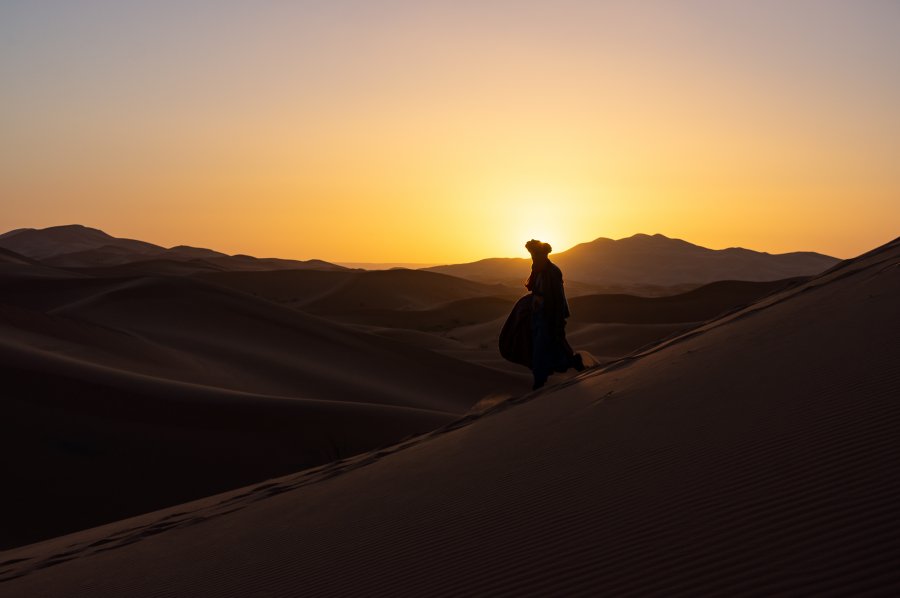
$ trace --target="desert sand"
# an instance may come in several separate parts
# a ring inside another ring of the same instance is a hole
[[[900,334],[896,308],[900,294],[900,241],[896,241],[661,342],[530,394],[519,395],[393,445],[203,499],[0,553],[0,594],[12,596],[485,595],[656,595],[893,594],[900,590],[900,519],[895,515],[900,492]],[[129,300],[129,286],[62,302],[49,311],[80,314],[105,326],[121,325],[114,303]],[[435,413],[451,399],[440,399],[443,382],[433,379],[428,390],[410,389],[407,400]],[[50,359],[46,354],[21,356],[25,342],[4,338],[5,358]],[[154,342],[184,340],[162,327]],[[332,340],[341,338],[336,322],[322,320]],[[99,483],[96,479],[59,482],[72,485]],[[218,397],[203,407],[229,405]],[[119,477],[112,472],[106,483],[115,487]],[[228,300],[249,301],[246,292]]]
[[[497,370],[441,354],[424,345],[373,334],[218,285],[186,277],[117,277],[51,276],[52,270],[41,267],[42,276],[0,275],[0,348],[4,389],[3,420],[8,422],[0,441],[4,454],[14,456],[4,467],[6,487],[2,504],[23,514],[3,523],[0,545],[5,548],[118,519],[376,448],[454,420],[485,396],[508,395],[523,386],[524,373]]]

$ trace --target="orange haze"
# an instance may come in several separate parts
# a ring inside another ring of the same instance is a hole
[[[0,9],[0,65],[6,82],[0,122],[0,229],[77,223],[165,245],[188,244],[253,255],[369,262],[461,262],[485,257],[524,255],[523,241],[536,236],[561,249],[595,238],[658,232],[714,248],[738,245],[765,251],[815,250],[845,258],[895,237],[900,216],[900,95],[898,10],[894,4],[821,2],[786,6],[781,3],[620,3],[560,2],[558,6],[534,3],[374,3],[355,2],[304,9],[291,3],[198,5],[183,13],[113,5],[103,12],[60,4],[56,12],[24,6]]]

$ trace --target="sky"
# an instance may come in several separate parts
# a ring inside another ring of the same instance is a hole
[[[714,248],[741,246],[773,253],[809,249],[845,259],[900,235],[900,3],[894,0],[626,1],[285,1],[2,1],[0,12],[0,230],[77,223],[168,246],[186,244],[233,253],[335,261],[448,263],[503,256],[525,256],[524,241],[538,237],[561,249],[596,238],[660,233]]]

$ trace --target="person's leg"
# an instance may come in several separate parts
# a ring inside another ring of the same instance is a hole
[[[568,342],[565,335],[565,322],[560,332],[565,359],[567,368],[571,367],[572,368],[579,372],[583,371],[585,368],[582,355],[573,351],[572,347]]]
[[[532,322],[532,332],[533,336],[532,351],[532,370],[534,378],[533,390],[540,388],[545,384],[552,368],[551,359],[551,349],[549,341],[549,332],[539,312],[533,315]]]
[[[574,353],[572,360],[572,367],[580,372],[584,370],[585,366],[583,360],[583,356],[579,353]]]
[[[585,368],[582,356],[574,352],[567,341],[565,333],[565,322],[562,325],[553,330],[553,339],[551,352],[552,356],[551,364],[554,371],[562,373],[566,372],[570,367],[582,372]]]

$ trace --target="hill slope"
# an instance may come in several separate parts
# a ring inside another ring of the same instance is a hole
[[[398,446],[306,472],[2,555],[2,590],[21,597],[64,593],[71,596],[194,594],[241,596],[252,592],[289,595],[628,594],[701,595],[896,592],[900,585],[900,521],[895,514],[900,495],[900,356],[897,305],[900,294],[900,242],[896,241],[813,279],[602,370],[589,371],[573,381],[504,404]]]
[[[130,255],[150,255],[166,251],[163,247],[145,242],[131,239],[115,238],[100,230],[79,225],[64,225],[38,229],[17,229],[0,235],[0,246],[35,259],[42,260],[63,254],[106,248]]]
[[[102,268],[113,268],[112,276],[123,274],[117,266],[150,261],[188,262],[195,265],[191,272],[211,269],[244,271],[290,269],[309,269],[342,270],[346,268],[320,260],[303,261],[271,258],[260,258],[244,255],[229,255],[208,249],[181,245],[169,248],[142,241],[114,237],[100,230],[79,225],[64,225],[39,229],[17,229],[0,235],[0,247],[40,261],[47,265],[66,268],[83,269],[92,269],[91,275],[103,275]]]
[[[65,277],[76,278],[81,275],[49,267],[35,260],[7,249],[0,247],[0,276],[7,275],[26,277],[51,277],[58,278]]]
[[[418,310],[431,308],[448,302],[477,297],[518,297],[520,291],[500,285],[488,285],[437,273],[412,270],[399,269],[382,271],[348,271],[336,272],[318,271],[222,272],[197,274],[199,279],[239,290],[316,313],[329,315],[353,312],[362,309]]]
[[[801,252],[775,255],[738,248],[713,250],[661,235],[639,235],[617,240],[602,238],[551,255],[551,259],[562,268],[566,280],[610,287],[639,285],[668,286],[687,284],[702,284],[720,280],[768,281],[817,274],[840,261],[832,257],[810,252]],[[526,259],[489,259],[473,263],[433,267],[428,270],[481,281],[502,282],[522,279],[527,276],[531,264]]]
[[[0,523],[0,547],[20,544],[173,504],[387,444],[451,421],[488,393],[509,392],[520,384],[515,377],[320,319],[248,295],[187,278],[62,279],[0,276],[0,378],[4,395],[0,413],[0,451],[17,457],[4,464],[4,504],[21,515]]]

